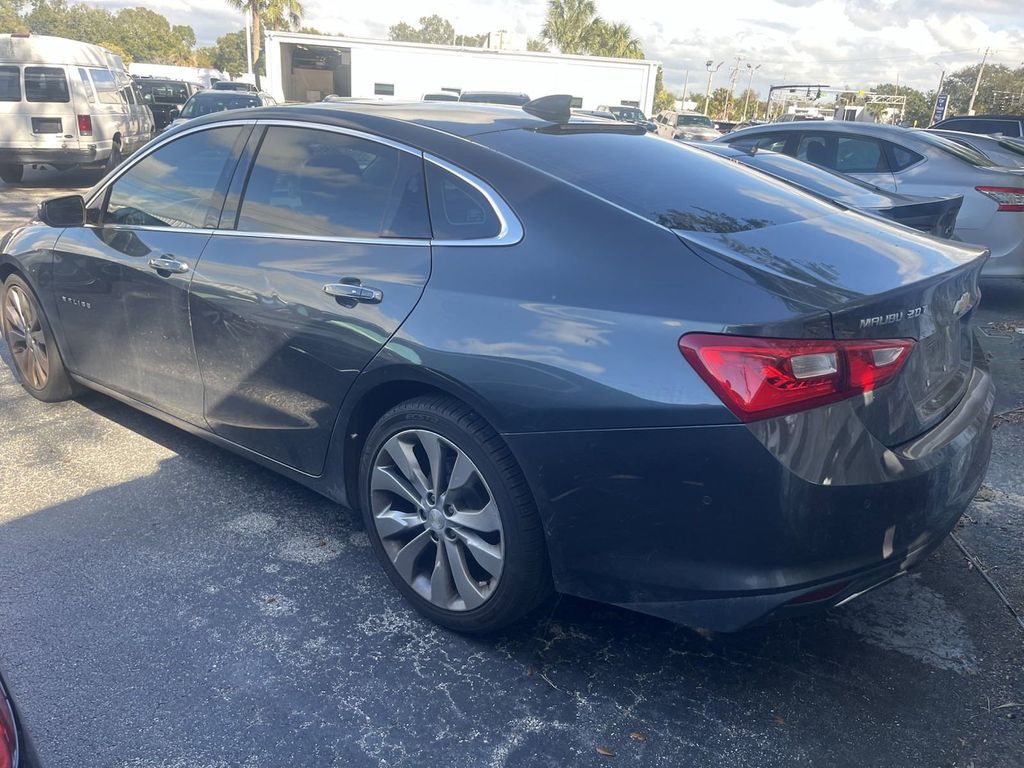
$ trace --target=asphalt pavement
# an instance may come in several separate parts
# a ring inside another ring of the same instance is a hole
[[[978,319],[1000,390],[994,456],[986,483],[956,532],[971,558],[949,539],[916,572],[827,615],[711,637],[649,617],[570,598],[554,599],[522,626],[493,639],[468,639],[437,628],[407,608],[376,564],[358,516],[270,472],[98,394],[55,406],[37,403],[13,381],[5,347],[0,368],[0,662],[45,767],[137,768],[489,766],[1021,766],[1024,762],[1024,631],[1010,611],[1024,611],[1024,283],[987,284]],[[92,182],[90,177],[31,175],[26,185],[0,187],[0,231],[17,225],[40,200]]]

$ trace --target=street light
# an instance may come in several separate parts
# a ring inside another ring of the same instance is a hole
[[[708,77],[704,108],[704,114],[709,116],[709,104],[712,80],[713,76],[717,72],[724,62],[719,62],[713,69],[714,61],[712,60],[706,60],[705,65],[708,72]]]
[[[754,72],[762,66],[761,63],[753,67],[750,63],[746,63],[749,73],[748,84],[741,122],[745,122],[746,121],[753,76]]]

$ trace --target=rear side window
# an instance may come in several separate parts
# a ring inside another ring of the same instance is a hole
[[[214,226],[220,212],[218,191],[225,185],[228,162],[234,155],[233,148],[244,128],[235,126],[206,130],[185,136],[158,149],[133,166],[115,181],[109,195],[103,218],[105,224],[193,229]]]
[[[889,170],[888,164],[885,159],[881,143],[873,139],[855,137],[841,136],[837,138],[836,153],[836,162],[835,169],[843,173],[867,173],[884,172]]]
[[[79,68],[78,73],[86,93],[88,101],[91,103],[96,103],[96,94],[91,81],[85,68]]]
[[[438,240],[471,240],[493,238],[500,234],[501,224],[491,204],[479,190],[450,172],[431,163],[427,163],[426,173],[429,204],[434,238]]]
[[[508,131],[479,135],[477,139],[488,146],[564,180],[647,219],[670,228],[699,232],[728,233],[788,223],[836,213],[837,208],[788,184],[732,162],[728,162],[699,149],[653,137],[603,133],[552,134]]]
[[[15,66],[0,66],[0,102],[17,102],[21,100],[20,74],[20,68]]]
[[[66,75],[63,68],[55,67],[38,67],[26,66],[24,70],[25,95],[28,102],[66,103],[70,101],[70,97]]]
[[[92,69],[90,72],[98,97],[100,103],[111,104],[123,104],[122,100],[112,74],[109,70],[97,69]]]
[[[900,145],[890,144],[893,162],[893,170],[898,171],[905,169],[915,164],[924,159],[921,155]]]
[[[333,132],[306,128],[270,127],[263,138],[243,195],[237,225],[239,231],[331,237],[425,239],[431,237],[421,158],[384,144]]]
[[[1020,124],[1013,120],[1002,120],[970,118],[968,119],[954,119],[945,121],[938,126],[945,129],[982,134],[992,134],[1001,133],[1008,136],[1020,136]]]

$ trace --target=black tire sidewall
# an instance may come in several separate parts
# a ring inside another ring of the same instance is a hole
[[[24,166],[20,165],[5,164],[0,166],[0,177],[5,183],[12,184],[20,183],[23,179],[24,175]]]
[[[478,430],[470,431],[456,420],[438,412],[444,409],[425,402],[422,406],[415,402],[401,405],[384,415],[369,434],[360,459],[359,482],[360,505],[368,537],[389,579],[418,611],[437,623],[457,631],[478,634],[492,632],[511,623],[535,606],[537,597],[546,596],[546,591],[537,587],[530,573],[538,567],[546,568],[546,552],[532,544],[524,532],[524,517],[535,513],[532,503],[525,505],[509,489],[509,479],[480,439]],[[384,443],[396,434],[411,429],[425,429],[439,434],[452,442],[472,460],[482,474],[498,506],[503,528],[504,560],[501,578],[494,592],[481,607],[468,611],[451,611],[437,607],[414,591],[396,571],[377,534],[370,501],[370,479],[374,460]],[[492,431],[484,425],[484,434]]]

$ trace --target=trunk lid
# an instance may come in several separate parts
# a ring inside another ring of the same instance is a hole
[[[856,400],[854,405],[871,434],[888,446],[900,445],[929,429],[950,413],[963,396],[974,367],[974,347],[971,320],[980,296],[977,280],[988,253],[986,249],[943,241],[850,213],[731,233],[676,232],[704,260],[774,293],[830,312],[836,339],[914,339],[916,344],[898,376],[892,382]]]

